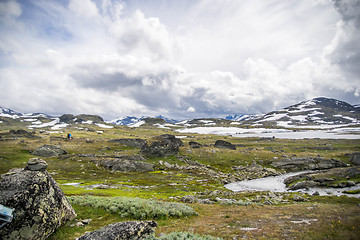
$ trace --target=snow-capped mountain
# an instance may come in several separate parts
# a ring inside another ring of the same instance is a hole
[[[235,115],[229,115],[225,117],[225,119],[233,121],[245,121],[255,119],[263,115],[244,114],[237,114]]]
[[[70,126],[89,124],[95,125],[104,128],[110,128],[114,125],[126,125],[130,127],[139,127],[145,124],[164,128],[197,127],[210,126],[208,127],[222,126],[247,125],[269,127],[282,127],[289,128],[328,125],[334,126],[337,125],[347,126],[360,125],[360,107],[349,104],[343,101],[323,97],[319,97],[290,106],[277,111],[259,115],[249,115],[241,114],[228,116],[224,119],[216,118],[210,118],[190,119],[179,122],[160,115],[154,118],[142,116],[143,117],[128,116],[112,120],[105,123],[101,116],[82,114],[79,115],[65,114],[59,117],[54,117],[41,113],[30,113],[26,114],[17,112],[7,108],[0,107],[0,125],[11,125],[16,124],[30,128],[45,128],[58,129]]]
[[[148,117],[144,116],[141,117],[129,116],[124,117],[115,119],[113,120],[107,121],[107,123],[118,125],[122,125],[133,126],[135,123],[135,127],[138,122],[150,122],[149,119],[161,119],[168,123],[173,123],[171,124],[178,122],[177,120],[171,119],[160,115],[153,118]]]
[[[118,118],[113,120],[108,121],[106,122],[110,124],[121,125],[130,125],[135,124],[141,121],[146,117],[125,116],[127,117]]]
[[[0,107],[0,117],[5,117],[9,118],[16,119],[22,116],[24,114],[16,112],[8,108],[2,107]]]
[[[345,102],[334,99],[322,97],[319,97],[290,106],[278,111],[274,111],[266,114],[259,118],[253,120],[252,123],[259,124],[259,125],[272,123],[278,126],[287,127],[313,125],[331,125],[352,124],[350,125],[360,124],[360,113],[359,109]]]

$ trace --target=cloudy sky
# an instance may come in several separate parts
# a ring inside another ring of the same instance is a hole
[[[0,0],[0,105],[21,112],[44,112],[49,114],[72,113],[98,114],[109,120],[121,116],[163,115],[174,118],[217,117],[237,113],[257,113],[266,112],[320,96],[332,97],[354,104],[360,104],[360,0],[152,0]]]

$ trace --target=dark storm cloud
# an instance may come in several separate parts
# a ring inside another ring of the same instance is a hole
[[[135,87],[141,85],[141,77],[129,77],[122,73],[95,73],[90,75],[86,76],[80,74],[76,74],[72,75],[72,77],[79,87],[88,88],[92,88],[97,90],[106,91],[117,91],[121,88],[131,87],[131,86]]]

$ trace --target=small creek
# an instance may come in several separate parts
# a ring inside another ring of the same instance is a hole
[[[258,179],[248,180],[226,184],[224,187],[235,192],[242,191],[260,191],[283,192],[301,192],[311,194],[317,192],[321,195],[334,195],[338,196],[345,195],[351,197],[355,197],[360,198],[360,194],[349,194],[343,193],[343,191],[356,190],[360,189],[360,184],[355,185],[357,186],[342,188],[314,188],[304,189],[293,191],[288,190],[285,184],[284,185],[284,180],[289,177],[299,175],[299,174],[311,172],[312,171],[304,171],[300,172],[290,173],[272,177],[267,177]]]

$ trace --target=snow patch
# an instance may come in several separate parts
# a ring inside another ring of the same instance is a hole
[[[99,123],[96,123],[94,124],[102,128],[110,129],[114,127],[114,126],[107,125]]]
[[[144,124],[145,124],[145,121],[140,121],[138,122],[133,124],[127,125],[130,127],[139,127]]]

